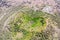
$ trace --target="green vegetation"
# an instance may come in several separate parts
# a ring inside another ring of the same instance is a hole
[[[44,18],[40,17],[36,17],[38,18],[34,18],[31,20],[35,23],[31,25],[33,26],[32,27],[38,26],[42,26],[46,23]]]
[[[47,23],[46,22],[46,18],[44,17],[44,13],[40,11],[35,11],[37,12],[34,11],[30,13],[28,12],[22,12],[16,15],[15,20],[14,18],[12,22],[11,20],[10,27],[11,25],[10,30],[14,36],[14,38],[17,34],[17,33],[22,31],[23,35],[23,39],[22,37],[21,40],[26,40],[30,40],[32,36],[33,33],[31,32],[40,32],[44,30],[45,30]],[[18,39],[15,40],[20,40],[20,39],[16,38]]]

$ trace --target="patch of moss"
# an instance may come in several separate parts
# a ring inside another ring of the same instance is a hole
[[[38,18],[34,18],[31,20],[35,23],[31,25],[33,26],[31,27],[40,26],[45,26],[43,25],[47,23],[46,22],[44,18],[42,17],[36,17]]]
[[[20,40],[30,40],[31,36],[32,36],[32,32],[40,32],[45,29],[46,25],[46,18],[43,17],[44,13],[43,15],[43,12],[39,12],[35,11],[37,12],[33,12],[30,14],[26,12],[27,13],[22,13],[21,15],[19,14],[18,13],[19,17],[17,17],[12,21],[14,22],[11,22],[10,26],[12,27],[10,28],[12,33],[16,35],[18,32],[22,31],[25,36]],[[16,14],[16,16],[17,16],[17,15]],[[24,30],[21,30],[22,29]]]

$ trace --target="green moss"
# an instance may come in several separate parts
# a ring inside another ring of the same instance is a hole
[[[31,14],[27,13],[27,12],[23,14],[18,18],[18,17],[13,20],[15,22],[11,22],[11,26],[10,24],[11,28],[10,28],[12,32],[12,33],[16,35],[18,32],[22,31],[24,35],[24,37],[20,40],[30,40],[32,35],[31,31],[32,33],[34,31],[35,32],[39,32],[43,30],[44,30],[44,29],[46,26],[46,18],[43,17],[43,12],[39,12],[35,11],[37,12],[32,12]],[[12,27],[12,25],[13,25],[13,26]],[[43,28],[43,29],[42,30],[42,28]],[[24,30],[21,30],[22,29]]]
[[[38,18],[34,18],[31,20],[35,23],[31,25],[33,26],[31,27],[40,26],[45,26],[43,25],[47,23],[46,22],[44,18],[42,17],[36,17]]]
[[[23,17],[23,21],[24,23],[28,23],[31,19],[32,18],[28,16],[30,15],[24,14]]]

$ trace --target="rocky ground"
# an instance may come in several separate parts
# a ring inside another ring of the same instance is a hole
[[[59,34],[60,34],[60,26],[59,26],[60,25],[59,23],[60,23],[60,21],[59,22],[60,18],[59,17],[60,17],[60,0],[0,0],[0,38],[1,40],[7,40],[7,36],[6,39],[4,39],[6,35],[3,35],[7,33],[6,32],[5,29],[7,30],[4,26],[4,24],[6,24],[6,21],[12,14],[15,14],[10,11],[13,11],[16,12],[17,8],[18,7],[19,10],[19,7],[24,7],[25,6],[27,7],[28,6],[28,8],[30,8],[36,11],[36,10],[40,10],[48,13],[53,15],[56,14],[56,17],[55,18],[58,18],[58,20],[55,21],[59,24],[57,25],[58,27],[55,27],[53,28],[54,29],[54,34],[53,34],[53,37],[54,39],[53,40],[60,40],[60,35]],[[46,29],[50,31],[51,29],[50,30],[48,29],[49,27]],[[55,25],[52,25],[52,23],[51,24],[52,26],[55,26]],[[55,19],[52,18],[52,19],[55,20]],[[2,39],[3,36],[4,38]],[[11,38],[10,39],[11,40]],[[5,28],[5,29],[4,28]],[[9,32],[8,32],[9,33]],[[10,36],[10,35],[9,35]],[[51,40],[52,40],[52,39]]]

